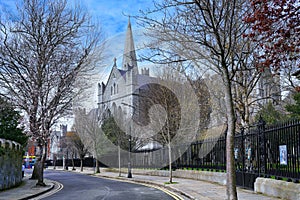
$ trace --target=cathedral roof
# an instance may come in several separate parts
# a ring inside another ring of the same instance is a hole
[[[128,67],[137,68],[137,63],[136,54],[135,50],[133,37],[131,25],[130,18],[129,18],[128,22],[126,35],[125,42],[124,52],[123,56],[122,69],[124,70],[128,70]]]
[[[118,69],[121,75],[124,76],[125,75],[127,71],[119,69]]]
[[[149,83],[155,83],[157,82],[157,78],[153,77],[151,77],[147,75],[138,74],[137,77],[137,84],[139,87]]]

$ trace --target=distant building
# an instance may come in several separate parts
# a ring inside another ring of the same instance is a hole
[[[277,105],[281,100],[280,78],[280,75],[276,74],[272,74],[271,70],[270,68],[266,68],[262,73],[258,83],[258,91],[257,98],[261,100],[259,100],[259,105],[262,106],[266,105],[269,102],[274,103],[272,104]]]
[[[123,118],[126,119],[130,118],[133,116],[137,116],[140,111],[139,104],[140,102],[139,97],[139,93],[141,90],[141,88],[145,88],[145,85],[150,82],[155,82],[156,78],[150,76],[149,68],[144,68],[139,71],[137,61],[135,48],[130,19],[129,18],[127,29],[124,48],[122,64],[121,68],[118,68],[116,58],[114,58],[114,62],[108,79],[106,83],[102,82],[98,83],[98,102],[99,120],[102,120],[106,118],[108,114],[113,113],[117,113],[122,114]]]
[[[135,112],[137,108],[138,96],[138,88],[147,83],[152,79],[156,79],[154,77],[150,77],[149,69],[146,68],[142,69],[140,74],[139,72],[133,38],[130,20],[129,19],[128,23],[125,41],[125,46],[123,56],[122,68],[118,68],[116,62],[116,58],[114,59],[114,63],[108,79],[106,83],[102,82],[98,84],[98,108],[100,113],[103,113],[120,111],[126,116],[131,116]]]
[[[62,158],[62,139],[66,136],[67,130],[67,125],[60,125],[60,130],[56,130],[52,132],[51,133],[49,139],[48,146],[47,159],[51,160],[60,159]]]

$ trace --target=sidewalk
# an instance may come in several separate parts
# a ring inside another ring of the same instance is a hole
[[[32,174],[25,174],[25,176],[21,185],[15,188],[14,188],[0,192],[0,200],[21,200],[30,199],[38,196],[47,192],[48,192],[54,188],[55,183],[50,180],[44,179],[45,184],[47,185],[46,187],[36,186],[36,184],[37,180],[31,180],[29,179],[31,175]]]
[[[221,185],[204,181],[195,180],[189,179],[177,178],[173,178],[173,182],[176,184],[164,184],[168,181],[168,177],[141,175],[135,174],[133,169],[132,173],[133,178],[129,179],[126,173],[122,173],[121,177],[118,176],[118,173],[114,172],[108,172],[104,169],[101,168],[101,173],[94,176],[130,181],[141,183],[145,183],[147,184],[159,186],[175,192],[179,194],[184,197],[184,199],[210,200],[222,200],[226,199],[226,187]],[[270,197],[255,193],[254,191],[238,188],[238,198],[241,200],[278,200],[279,198]],[[84,168],[84,171],[79,173],[91,174],[95,173],[94,172],[94,168]],[[78,173],[78,167],[76,171]]]
[[[143,175],[139,175],[135,174],[133,168],[133,178],[129,179],[126,173],[123,173],[119,178],[118,173],[114,172],[109,172],[102,168],[101,169],[101,173],[94,175],[94,168],[84,168],[84,172],[80,172],[78,167],[75,171],[69,170],[70,172],[87,174],[92,175],[99,177],[117,179],[117,180],[142,183],[161,187],[163,188],[177,193],[185,199],[210,200],[221,200],[226,199],[226,187],[224,186],[208,182],[188,179],[178,178],[174,178],[173,181],[176,184],[164,184],[168,181],[168,177],[151,176]],[[2,192],[0,192],[0,200],[8,200],[27,199],[32,198],[49,191],[55,187],[55,183],[50,180],[45,180],[45,183],[49,186],[45,187],[35,187],[36,181],[34,180],[29,180],[29,174],[24,179],[24,183],[19,187]],[[256,194],[255,192],[239,188],[238,189],[238,196],[240,200],[278,200],[278,198],[274,198],[265,196],[260,194]],[[53,170],[50,166],[48,170]],[[56,170],[62,170],[60,167]]]

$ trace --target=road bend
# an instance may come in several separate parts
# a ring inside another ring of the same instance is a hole
[[[49,196],[49,195],[42,196],[38,199],[49,200],[91,200],[171,200],[178,199],[157,188],[144,185],[137,184],[96,177],[72,172],[51,170],[45,170],[44,177],[58,182],[62,184],[63,186]]]

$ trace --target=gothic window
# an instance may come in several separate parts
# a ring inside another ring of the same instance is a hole
[[[114,89],[114,94],[116,94],[116,84],[114,82],[113,91]]]
[[[113,87],[111,85],[111,96],[113,93]]]

